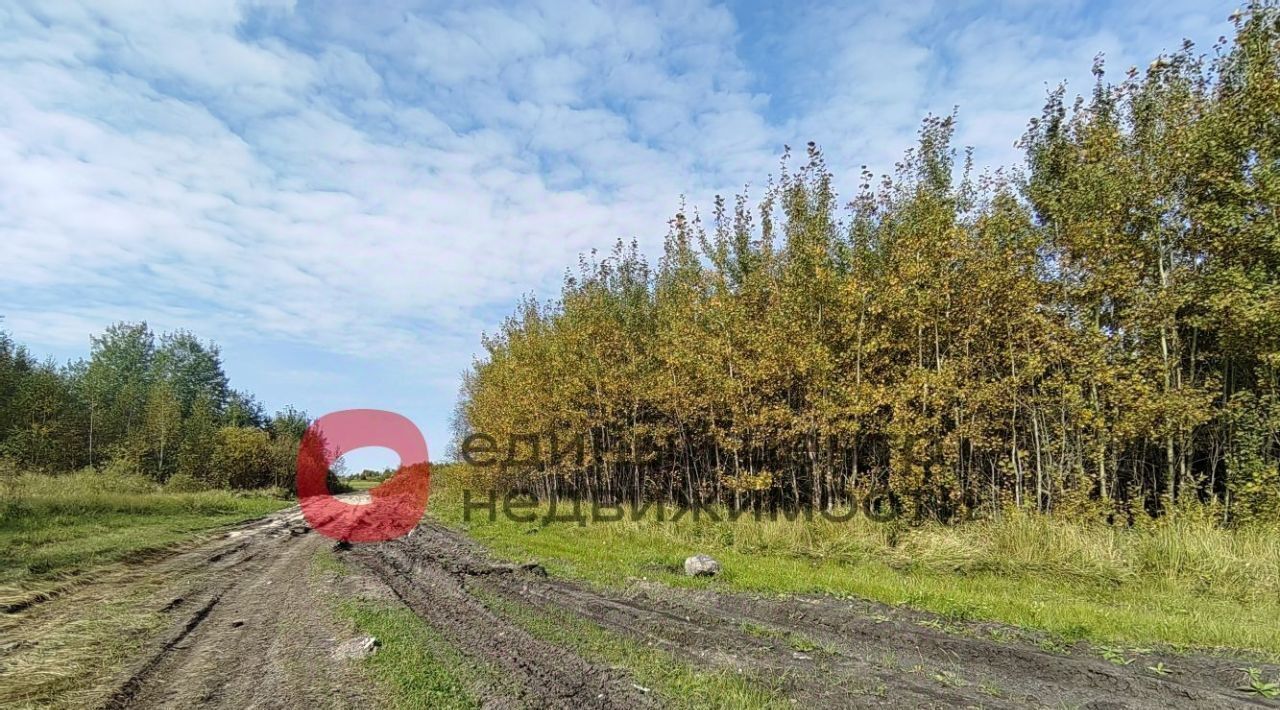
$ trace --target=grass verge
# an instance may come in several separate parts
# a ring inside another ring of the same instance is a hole
[[[290,506],[292,502],[274,494],[220,491],[170,492],[146,482],[124,477],[116,482],[79,473],[62,476],[24,476],[19,485],[0,499],[0,606],[30,594],[34,588],[104,565],[171,546],[211,529],[248,520]]]
[[[467,710],[481,707],[468,690],[466,662],[442,637],[406,608],[372,600],[357,599],[344,601],[339,606],[341,615],[352,621],[361,632],[377,638],[381,644],[378,651],[363,662],[368,673],[386,693],[393,706],[402,709],[419,709]]]
[[[481,706],[470,689],[490,676],[485,670],[467,662],[444,638],[410,610],[398,603],[362,597],[332,599],[337,616],[350,621],[361,633],[379,639],[379,651],[361,662],[364,671],[378,686],[390,706],[404,710],[430,709],[469,710]],[[317,554],[312,564],[312,575],[330,574],[345,577],[351,573],[346,563],[325,548]]]
[[[462,527],[507,559],[537,559],[554,573],[612,587],[640,577],[678,586],[710,587],[765,593],[812,593],[863,598],[935,612],[953,620],[988,620],[1045,631],[1065,639],[1117,644],[1256,652],[1271,660],[1280,656],[1280,534],[1270,529],[1227,531],[1204,521],[1173,519],[1134,530],[1072,523],[1030,513],[951,527],[878,523],[856,516],[846,522],[741,517],[736,522],[686,515],[678,521],[659,520],[655,509],[614,522],[577,522],[548,522],[546,505],[518,509],[521,521],[503,515],[501,500],[494,520],[479,508],[466,520],[461,492],[436,480],[430,510],[439,520]],[[687,578],[680,574],[681,560],[694,553],[712,554],[724,564],[724,574],[713,580]]]

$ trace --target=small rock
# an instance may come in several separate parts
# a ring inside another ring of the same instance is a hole
[[[333,652],[333,657],[339,660],[359,660],[373,655],[380,644],[378,640],[371,636],[365,636],[352,639],[338,646]]]
[[[241,627],[245,624],[245,620],[239,620],[239,619],[231,622],[230,626],[233,628],[237,628]]]
[[[713,558],[703,554],[698,554],[687,558],[684,562],[684,571],[687,576],[714,576],[720,573],[721,569],[720,563]]]

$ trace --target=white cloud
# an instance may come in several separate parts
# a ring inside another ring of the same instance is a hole
[[[862,163],[884,170],[908,147],[922,114],[961,105],[961,141],[973,143],[990,163],[1016,159],[1012,144],[1043,98],[1045,83],[1084,76],[1093,53],[1107,49],[1125,60],[1178,44],[1175,35],[1225,19],[1228,11],[1175,1],[1154,23],[1155,5],[1103,10],[1012,1],[999,6],[880,2],[765,13],[746,26],[747,10],[693,2],[544,2],[514,7],[463,1],[428,10],[404,3],[305,5],[205,0],[167,4],[87,1],[75,3],[10,2],[0,19],[0,309],[8,326],[37,346],[61,347],[118,318],[145,318],[269,353],[302,342],[320,352],[356,355],[420,380],[427,396],[441,398],[478,346],[478,337],[525,290],[549,291],[581,252],[635,235],[652,254],[681,193],[706,206],[712,194],[763,182],[783,144],[817,140],[849,181]]]

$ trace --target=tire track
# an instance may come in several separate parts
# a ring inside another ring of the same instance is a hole
[[[411,608],[465,651],[492,661],[520,678],[524,687],[546,683],[547,691],[520,698],[560,707],[582,693],[578,676],[591,671],[486,610],[475,593],[487,593],[549,613],[565,613],[588,620],[612,632],[665,649],[685,661],[710,669],[749,669],[759,675],[777,679],[794,702],[814,707],[1022,707],[1167,708],[1276,707],[1237,691],[1240,660],[1149,654],[1127,665],[1110,664],[1082,645],[1068,653],[1052,653],[1033,644],[1022,631],[1000,628],[1010,640],[992,638],[993,624],[948,625],[933,616],[871,603],[823,598],[763,598],[748,595],[674,589],[655,584],[635,585],[624,591],[603,591],[538,574],[538,567],[494,562],[479,544],[433,521],[425,521],[410,535],[392,542],[356,547],[350,554],[392,586]],[[610,705],[616,700],[609,692],[627,682],[601,670],[603,674],[595,688]],[[1144,670],[1157,662],[1178,670],[1175,676],[1160,676]],[[568,663],[568,675],[546,670]],[[624,691],[615,702],[634,702]]]

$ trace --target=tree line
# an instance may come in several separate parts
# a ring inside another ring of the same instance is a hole
[[[979,175],[952,146],[955,117],[930,117],[894,174],[877,179],[864,168],[857,193],[842,206],[821,151],[811,143],[797,169],[786,154],[758,200],[717,198],[709,221],[683,206],[670,222],[661,259],[651,266],[633,243],[581,258],[552,303],[528,298],[484,342],[486,352],[466,375],[454,424],[458,443],[475,431],[505,440],[541,440],[537,455],[507,456],[506,465],[470,469],[473,482],[520,489],[538,496],[580,496],[607,501],[662,499],[741,506],[837,506],[861,494],[891,495],[909,514],[947,520],[1013,507],[1117,518],[1195,505],[1227,520],[1278,516],[1280,483],[1280,8],[1269,0],[1234,15],[1235,33],[1204,56],[1189,45],[1112,81],[1098,59],[1091,94],[1070,100],[1059,87],[1020,139],[1026,165]],[[590,453],[584,460],[548,455],[547,439],[581,435]]]
[[[9,459],[17,470],[57,473],[89,467],[145,476],[173,487],[254,488],[273,486],[292,487],[298,445],[310,422],[306,414],[290,407],[269,416],[253,395],[231,388],[217,346],[185,331],[155,335],[146,323],[119,323],[92,337],[89,357],[65,364],[35,358],[28,349],[0,330],[0,459]]]

